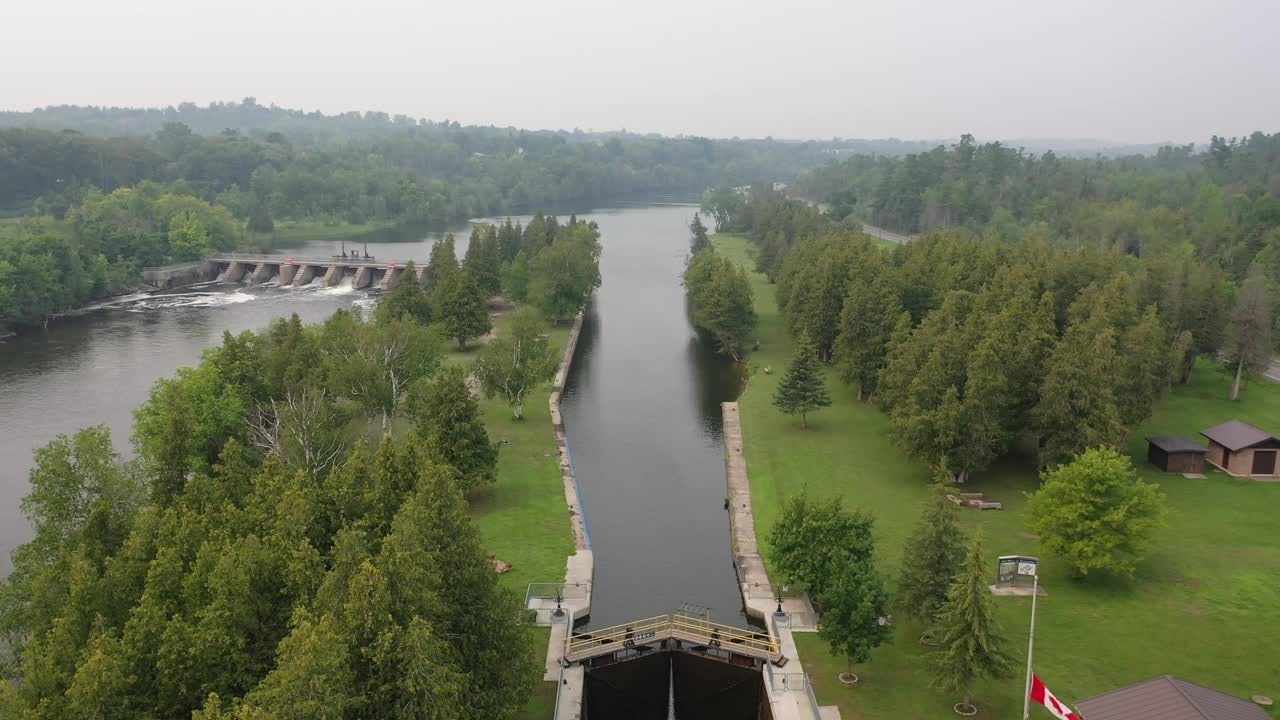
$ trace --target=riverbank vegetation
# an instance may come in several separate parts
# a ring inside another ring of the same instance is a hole
[[[1168,500],[1167,525],[1155,531],[1150,554],[1138,564],[1132,580],[1109,573],[1076,580],[1067,566],[1042,550],[1027,527],[1026,495],[1040,486],[1035,448],[1016,446],[962,488],[1003,503],[1003,511],[959,510],[959,524],[970,537],[981,527],[987,558],[1012,554],[1041,555],[1040,582],[1049,594],[1039,602],[1036,636],[1036,671],[1065,699],[1078,699],[1163,674],[1176,674],[1245,698],[1280,681],[1272,667],[1243,661],[1239,647],[1263,647],[1278,639],[1274,629],[1280,621],[1280,545],[1271,515],[1280,487],[1210,473],[1207,481],[1160,473],[1145,464],[1145,435],[1194,435],[1204,428],[1234,417],[1265,427],[1280,426],[1280,386],[1252,381],[1236,403],[1227,399],[1233,371],[1201,355],[1187,383],[1177,383],[1153,404],[1150,418],[1137,424],[1118,442],[1145,482],[1157,484]],[[787,500],[804,488],[815,503],[834,498],[872,515],[879,566],[899,568],[909,535],[927,500],[935,471],[896,448],[890,418],[873,404],[859,400],[855,387],[843,384],[837,366],[824,369],[834,400],[805,430],[770,404],[780,376],[762,370],[785,366],[795,347],[766,276],[751,272],[762,346],[750,356],[751,379],[740,403],[757,532],[767,538]],[[927,625],[905,613],[897,613],[892,641],[874,650],[857,671],[863,685],[853,690],[837,681],[848,663],[815,634],[796,634],[797,647],[821,704],[838,704],[846,717],[941,717],[950,715],[957,696],[931,687],[927,647],[918,642]],[[1018,680],[978,680],[973,686],[975,700],[989,716],[1014,715],[1021,709],[1023,684]],[[995,612],[1011,642],[1008,650],[1015,663],[1025,662],[1023,641],[1029,610],[1029,598],[995,598]],[[713,239],[719,253],[750,269],[758,258],[755,242],[723,233]],[[763,549],[772,570],[777,556],[768,542]]]
[[[541,668],[534,633],[525,625],[518,592],[527,581],[557,578],[572,547],[546,402],[546,377],[527,379],[526,396],[543,400],[534,424],[510,422],[506,399],[476,400],[463,366],[443,362],[449,303],[433,302],[410,276],[371,318],[347,309],[312,327],[295,317],[275,321],[262,333],[225,334],[222,346],[207,350],[200,364],[156,383],[149,400],[135,411],[135,462],[121,463],[102,427],[63,437],[37,453],[32,495],[23,503],[37,536],[15,554],[15,569],[0,589],[0,628],[16,657],[0,685],[0,715],[51,719],[90,715],[107,706],[121,717],[190,716],[207,719],[329,715],[336,717],[511,717],[524,708]],[[479,288],[472,272],[441,251],[435,269],[445,286],[458,277]],[[595,243],[596,227],[572,221],[562,226],[554,242]],[[516,317],[526,335],[541,320],[528,309]],[[499,558],[511,572],[494,572]]]

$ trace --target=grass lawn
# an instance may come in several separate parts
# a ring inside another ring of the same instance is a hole
[[[514,720],[549,720],[554,717],[558,686],[558,682],[548,682],[537,682],[526,706],[516,715]],[[536,636],[535,645],[541,653],[548,643],[551,629],[547,627],[532,627],[531,632]]]
[[[523,595],[529,582],[563,582],[566,559],[574,549],[548,404],[550,387],[549,383],[528,394],[523,421],[513,421],[510,407],[502,399],[480,400],[486,426],[492,440],[500,444],[497,482],[493,486],[475,491],[469,496],[473,517],[489,552],[512,565],[512,570],[502,575],[503,584]],[[552,345],[563,350],[571,327],[565,325],[549,329]],[[498,320],[499,336],[509,314]]]
[[[1042,557],[1042,582],[1049,595],[1038,602],[1035,669],[1059,698],[1071,702],[1163,674],[1173,674],[1244,698],[1255,693],[1280,696],[1280,664],[1273,659],[1280,636],[1280,484],[1236,480],[1216,471],[1203,481],[1159,473],[1145,463],[1145,435],[1178,434],[1192,437],[1208,426],[1236,417],[1265,428],[1280,429],[1280,386],[1253,381],[1235,404],[1226,400],[1230,376],[1210,363],[1201,363],[1191,384],[1177,387],[1156,409],[1153,418],[1134,431],[1128,446],[1143,477],[1161,484],[1173,512],[1156,548],[1132,581],[1099,578],[1073,582],[1052,557]],[[838,496],[875,514],[882,572],[896,579],[903,541],[914,523],[930,477],[924,465],[906,458],[890,441],[887,418],[873,407],[857,402],[852,392],[829,374],[834,405],[811,416],[809,431],[771,406],[773,390],[790,359],[791,345],[774,302],[774,289],[757,273],[752,279],[763,347],[750,358],[751,380],[740,401],[757,530],[765,540],[783,500],[805,485],[814,497]],[[834,675],[846,667],[815,635],[797,634],[797,643],[821,704],[839,704],[844,718],[947,718],[957,698],[928,687],[929,675],[918,638],[922,627],[903,621],[892,643],[875,651],[871,661],[857,669],[865,684],[855,690],[840,686]],[[1038,485],[1033,463],[1013,457],[978,475],[969,485],[1005,505],[1001,512],[966,511],[963,517],[970,530],[981,525],[993,574],[996,555],[1038,553],[1036,540],[1026,533],[1022,515],[1026,493]],[[1022,702],[1023,680],[1020,669],[1011,679],[979,682],[974,690],[981,717],[1016,717]],[[1025,664],[1029,598],[999,598],[997,604],[1012,654]],[[747,239],[721,234],[714,238],[717,250],[754,268]]]

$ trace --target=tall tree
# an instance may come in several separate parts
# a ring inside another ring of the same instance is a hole
[[[1075,576],[1083,576],[1095,569],[1132,577],[1136,564],[1153,545],[1155,531],[1162,527],[1167,510],[1164,495],[1157,485],[1140,480],[1128,457],[1108,447],[1087,450],[1068,464],[1060,465],[1044,473],[1040,488],[1029,496],[1027,507],[1028,528],[1041,536],[1040,542],[1045,549],[1064,560]]]
[[[512,261],[505,265],[502,270],[502,291],[509,302],[521,303],[527,302],[529,289],[530,271],[528,262],[523,250],[519,250]]]
[[[593,291],[600,286],[599,258],[601,250],[598,240],[600,234],[593,224],[578,223],[557,233],[554,241],[531,257],[528,293],[529,300],[554,322],[559,323],[571,318],[584,308]]]
[[[1112,380],[1116,362],[1114,332],[1099,319],[1082,319],[1073,323],[1059,342],[1050,359],[1039,402],[1034,411],[1036,428],[1040,436],[1041,466],[1047,466],[1065,461],[1086,448],[1119,443],[1124,430],[1114,392]]]
[[[891,638],[893,629],[887,621],[889,600],[883,581],[871,557],[846,556],[838,565],[825,591],[818,599],[824,611],[819,622],[819,634],[828,644],[832,652],[844,656],[852,673],[852,665],[868,661],[872,650]]]
[[[1012,659],[1004,648],[1005,640],[995,614],[986,579],[986,563],[980,532],[974,539],[961,573],[957,575],[949,590],[947,600],[938,613],[933,634],[937,644],[930,656],[930,663],[933,673],[932,685],[961,693],[965,704],[972,705],[972,685],[975,680],[984,677],[998,679],[1011,676],[1013,669]]]
[[[466,370],[457,364],[444,367],[430,382],[415,387],[412,402],[416,433],[425,441],[430,457],[458,471],[464,491],[492,482],[496,478],[497,448],[490,439],[482,419],[480,409],[468,386]]]
[[[556,349],[551,346],[543,330],[543,319],[533,308],[522,308],[511,314],[506,330],[483,348],[475,364],[475,375],[487,397],[501,396],[510,406],[515,420],[523,419],[524,404],[528,393],[542,383],[549,381],[555,374],[558,360]]]
[[[773,401],[774,406],[783,412],[790,415],[800,414],[802,421],[802,428],[807,428],[807,414],[820,408],[830,406],[831,399],[826,387],[823,372],[818,362],[813,345],[806,336],[802,336],[799,342],[792,362],[776,389]]]
[[[461,271],[447,276],[432,293],[435,316],[442,326],[446,335],[456,341],[460,349],[465,350],[467,341],[485,334],[491,329],[485,294],[469,271]]]
[[[381,321],[400,319],[407,316],[416,322],[425,325],[430,324],[434,318],[430,295],[418,281],[417,270],[413,261],[408,261],[404,267],[395,288],[379,302],[376,311],[376,317]]]
[[[454,274],[460,270],[456,254],[454,233],[449,233],[442,239],[437,241],[432,245],[427,267],[424,272],[423,283],[429,292],[434,292],[437,287],[442,284],[445,278]]]
[[[880,370],[884,365],[890,339],[899,316],[903,311],[895,284],[886,263],[873,261],[867,268],[865,281],[850,283],[841,313],[839,330],[831,356],[845,382],[858,385],[858,399],[870,399],[875,391]]]
[[[820,502],[810,500],[803,488],[800,492],[787,499],[769,537],[773,550],[773,560],[782,578],[792,584],[802,585],[815,597],[823,598],[847,563],[871,562],[874,554],[873,518],[865,512],[845,509],[838,497]]]
[[[751,286],[744,270],[731,261],[718,255],[710,248],[694,255],[690,260],[683,279],[689,301],[691,320],[696,327],[708,333],[715,342],[719,351],[737,360],[742,358],[755,328],[756,323]]]
[[[1271,361],[1271,310],[1267,295],[1266,281],[1260,265],[1255,265],[1250,268],[1249,274],[1238,294],[1231,316],[1230,334],[1226,349],[1228,361],[1236,367],[1230,394],[1231,401],[1238,399],[1242,378],[1246,372],[1255,373],[1263,371]]]
[[[915,527],[904,548],[897,589],[897,605],[904,613],[930,623],[946,601],[953,579],[959,574],[965,554],[965,536],[958,523],[959,507],[947,497],[948,488],[940,483],[932,488]]]
[[[707,248],[711,245],[706,226],[702,223],[701,218],[699,213],[695,212],[695,216],[689,227],[691,234],[691,253],[695,255]]]
[[[469,245],[463,261],[463,268],[473,276],[483,292],[488,296],[496,295],[501,290],[501,272],[502,260],[498,242],[496,228],[490,224],[473,226]]]

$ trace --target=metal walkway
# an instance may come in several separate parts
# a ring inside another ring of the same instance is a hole
[[[769,662],[778,662],[783,656],[780,640],[773,635],[763,631],[753,631],[714,622],[706,618],[681,612],[676,612],[591,631],[572,634],[567,638],[563,658],[566,663],[575,663],[643,646],[662,645],[665,649],[668,641],[676,641],[675,649],[685,649],[682,644],[689,643],[689,649],[713,648]]]

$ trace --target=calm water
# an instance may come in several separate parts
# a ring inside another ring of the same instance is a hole
[[[735,398],[739,384],[733,368],[699,342],[687,321],[680,279],[693,207],[668,205],[594,212],[582,216],[601,225],[603,286],[589,312],[562,403],[597,564],[592,623],[599,626],[672,611],[683,601],[713,608],[713,617],[729,623],[742,621],[730,550],[719,402]],[[263,328],[271,319],[296,312],[306,321],[319,321],[340,307],[375,304],[377,294],[341,287],[328,289],[224,288],[215,285],[178,294],[127,298],[0,345],[0,547],[0,574],[9,572],[9,552],[31,534],[17,507],[27,489],[32,450],[59,435],[99,422],[111,427],[117,448],[128,457],[132,409],[144,401],[153,382],[197,361],[203,349],[220,342],[221,332]],[[425,261],[438,234],[369,242],[369,253],[389,259]],[[298,256],[334,254],[339,243],[326,241],[281,251]],[[466,228],[459,228],[458,254],[465,252]]]
[[[736,398],[739,383],[733,366],[709,351],[689,326],[680,279],[688,247],[688,225],[694,209],[685,205],[587,215],[600,224],[604,249],[601,264],[603,284],[587,317],[561,405],[595,554],[595,578],[591,624],[599,627],[670,612],[685,602],[711,607],[714,619],[736,623],[743,621],[730,550],[720,402]]]

